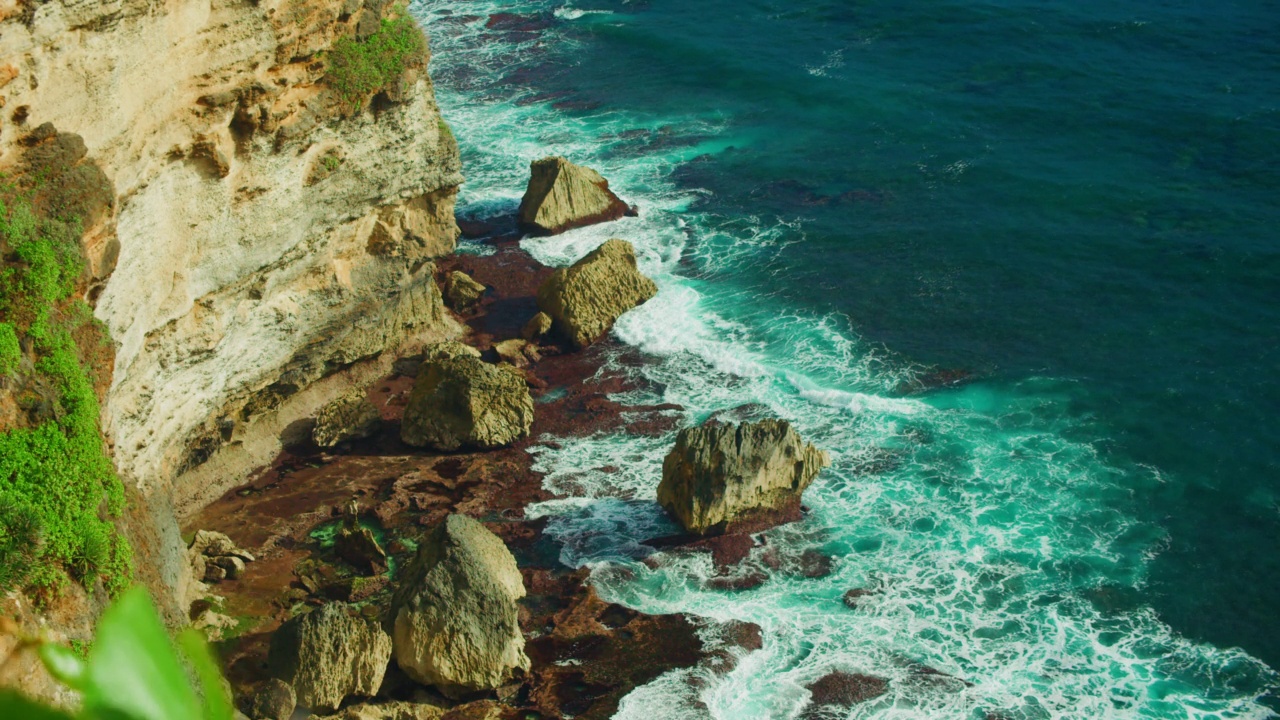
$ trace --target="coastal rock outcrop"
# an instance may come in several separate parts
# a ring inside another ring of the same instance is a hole
[[[531,176],[518,213],[520,230],[536,235],[553,235],[575,228],[618,219],[633,212],[631,208],[609,189],[608,181],[597,172],[589,168],[576,165],[561,157],[548,157],[531,163]]]
[[[341,603],[328,603],[307,614],[293,618],[285,623],[273,634],[268,662],[273,675],[292,686],[299,706],[318,711],[334,711],[347,697],[375,695],[380,687],[393,650],[391,638],[378,623],[359,615],[355,608]]]
[[[444,298],[447,305],[455,311],[461,311],[469,308],[481,299],[486,289],[484,285],[476,281],[468,275],[460,271],[452,271],[447,275],[444,290]]]
[[[342,443],[371,436],[381,424],[381,416],[376,406],[366,398],[366,394],[363,388],[356,388],[323,408],[317,415],[312,434],[313,443],[322,448],[332,448]]]
[[[664,460],[662,478],[657,491],[658,502],[689,532],[704,535],[765,527],[799,518],[801,494],[822,469],[830,464],[830,455],[803,441],[787,421],[767,419],[758,422],[735,425],[712,421],[698,427],[684,429],[678,434],[675,446]]]
[[[394,655],[399,666],[412,680],[436,687],[450,697],[496,688],[530,667],[518,621],[519,609],[517,601],[525,595],[523,581],[512,554],[498,537],[470,517],[454,514],[438,525],[422,543],[395,591],[392,606]]]
[[[408,444],[449,451],[465,447],[487,449],[502,447],[529,435],[533,420],[534,406],[523,373],[510,365],[494,365],[481,361],[474,349],[458,343],[445,343],[427,352],[406,406],[401,428],[401,439]]]
[[[622,314],[652,298],[657,292],[657,284],[637,270],[634,248],[629,242],[618,239],[610,239],[569,267],[556,270],[537,291],[538,307],[552,319],[554,332],[579,349],[588,346],[605,335]]]

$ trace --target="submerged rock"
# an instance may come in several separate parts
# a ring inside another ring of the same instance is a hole
[[[527,672],[531,664],[524,652],[524,638],[518,625],[519,599],[525,596],[523,581],[513,556],[500,539],[478,522],[464,515],[450,515],[423,541],[394,594],[392,607],[394,651],[398,665],[412,680],[435,687],[452,697],[500,687],[516,674]]]
[[[486,289],[484,285],[476,281],[468,275],[460,271],[453,271],[447,276],[443,294],[445,302],[452,310],[459,311],[464,310],[470,307],[480,300]]]
[[[312,438],[316,445],[322,448],[330,448],[351,440],[370,437],[381,424],[381,416],[377,407],[367,399],[364,389],[354,389],[326,406],[317,413],[315,426],[312,432]]]
[[[738,425],[710,422],[700,427],[683,429],[678,435],[675,447],[664,460],[662,478],[657,491],[658,502],[688,531],[702,535],[749,529],[754,530],[795,519],[799,515],[801,495],[821,469],[831,464],[828,454],[803,441],[786,421],[770,419]]]
[[[821,710],[828,708],[846,708],[878,697],[888,692],[888,682],[880,677],[837,671],[833,671],[805,687],[811,692],[811,704],[802,717],[807,718],[825,717]]]
[[[391,638],[377,623],[355,614],[354,609],[341,603],[330,603],[285,622],[272,637],[268,663],[274,676],[293,685],[298,705],[317,711],[333,711],[349,696],[373,696],[380,688],[392,651]]]
[[[569,267],[556,270],[539,288],[537,299],[539,308],[552,319],[554,331],[578,348],[584,348],[604,336],[622,314],[652,298],[658,292],[655,283],[637,270],[634,248],[628,241],[611,239]]]
[[[528,435],[533,421],[534,406],[523,373],[511,366],[488,364],[479,359],[477,351],[459,343],[445,343],[429,351],[421,367],[406,407],[401,428],[401,437],[407,444],[449,451],[465,447],[491,449],[508,445]]]
[[[609,189],[608,181],[594,170],[576,165],[561,157],[549,157],[531,163],[531,176],[518,213],[520,230],[536,235],[553,235],[575,228],[618,219],[633,212],[631,208]]]

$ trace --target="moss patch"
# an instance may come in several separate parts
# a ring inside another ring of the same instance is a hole
[[[98,396],[84,358],[96,353],[103,334],[86,303],[72,297],[84,266],[79,247],[79,224],[73,220],[51,215],[36,215],[30,194],[0,188],[0,322],[11,329],[14,343],[0,337],[0,356],[17,344],[20,361],[24,346],[34,362],[32,377],[16,379],[20,384],[49,389],[26,425],[0,433],[0,589],[25,586],[40,591],[57,590],[69,576],[89,586],[99,578],[112,593],[126,586],[131,578],[131,550],[112,522],[123,510],[125,492],[100,439]],[[77,343],[77,338],[99,338],[95,341]]]
[[[395,19],[383,19],[378,30],[362,41],[349,37],[339,39],[326,55],[327,68],[326,81],[346,106],[359,108],[375,93],[388,87],[409,67],[424,60],[426,53],[426,43],[421,31],[412,17],[407,14]]]

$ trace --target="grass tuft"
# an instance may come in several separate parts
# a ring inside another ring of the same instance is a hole
[[[425,39],[415,20],[407,14],[395,19],[383,19],[378,30],[362,41],[348,37],[339,39],[326,54],[327,68],[326,81],[337,93],[343,102],[354,108],[362,107],[369,97],[391,85],[412,63],[421,62],[426,52]]]

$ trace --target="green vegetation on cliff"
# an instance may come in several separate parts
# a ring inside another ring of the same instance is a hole
[[[95,356],[106,332],[96,323],[87,304],[72,297],[82,270],[78,222],[38,215],[27,195],[6,187],[0,193],[0,372],[8,377],[0,392],[9,393],[23,416],[0,431],[0,590],[23,586],[40,590],[57,589],[68,575],[89,586],[99,577],[112,593],[126,585],[131,577],[131,551],[112,521],[124,510],[124,490],[104,449],[99,426],[99,403],[92,374],[84,359]],[[24,355],[33,361],[25,375],[21,369]]]
[[[326,82],[338,93],[343,102],[354,107],[359,107],[373,94],[389,86],[414,62],[420,62],[426,51],[425,39],[415,20],[405,14],[395,19],[383,19],[378,30],[363,40],[348,37],[339,39],[326,54],[327,66]]]

